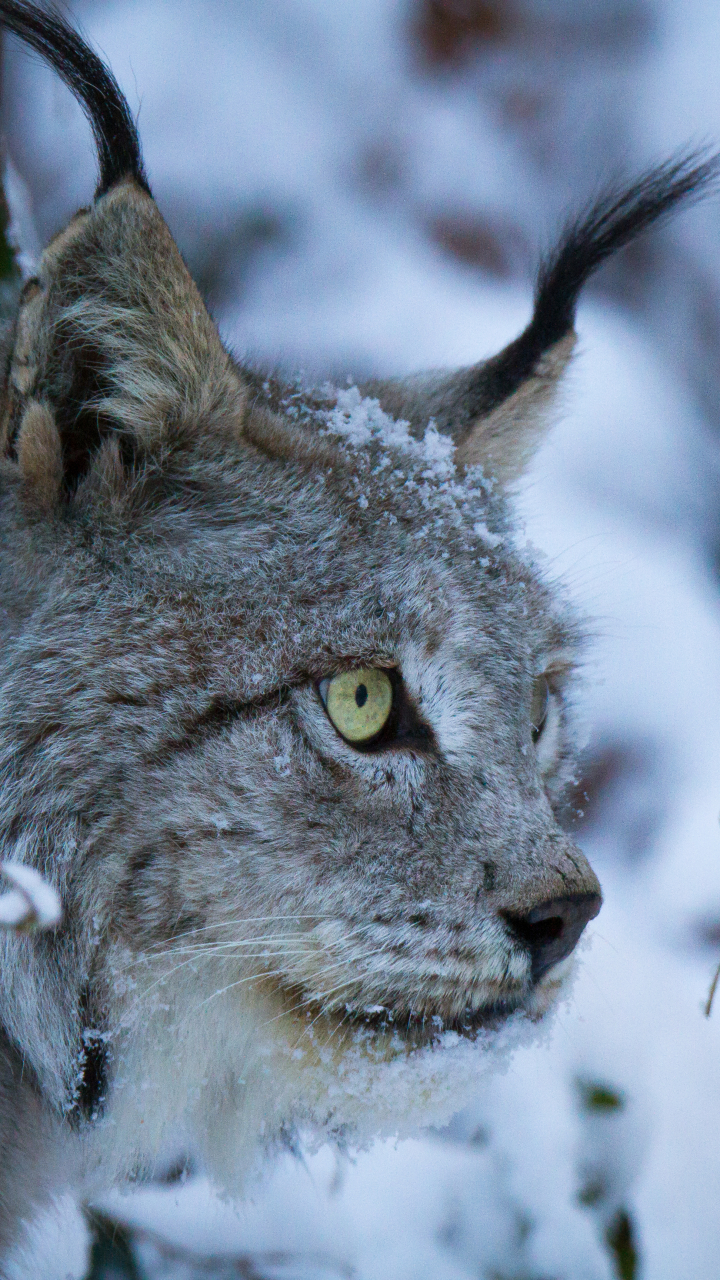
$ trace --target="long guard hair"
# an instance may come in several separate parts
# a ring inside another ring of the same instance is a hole
[[[96,144],[99,169],[99,178],[94,197],[99,198],[123,178],[132,177],[147,193],[151,194],[143,163],[138,133],[128,104],[111,72],[98,56],[64,20],[60,15],[17,0],[1,0],[0,19],[2,26],[20,38],[52,66],[80,103],[90,123]]]
[[[531,321],[521,335],[493,360],[487,362],[482,376],[469,394],[476,396],[473,408],[476,414],[488,413],[510,395],[529,375],[543,354],[573,330],[578,297],[587,281],[608,258],[652,225],[662,221],[682,202],[700,198],[720,175],[720,156],[699,152],[683,154],[647,171],[628,188],[609,190],[567,223],[556,248],[541,264],[538,273]]]

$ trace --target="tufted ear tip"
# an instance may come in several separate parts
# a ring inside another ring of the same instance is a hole
[[[150,190],[144,167],[137,129],[128,104],[110,70],[73,28],[68,25],[58,13],[21,0],[0,0],[0,24],[21,39],[50,64],[78,100],[90,123],[96,145],[99,171],[96,197],[102,196],[128,175],[149,194]]]
[[[243,380],[228,355],[153,198],[133,177],[120,180],[88,209],[78,213],[42,253],[36,277],[27,283],[21,296],[4,396],[4,447],[11,458],[18,455],[25,414],[32,402],[41,402],[53,418],[61,445],[63,490],[71,495],[93,464],[104,440],[117,436],[127,460],[172,443],[196,441],[242,419],[247,394]]]
[[[520,336],[492,358],[455,372],[423,375],[402,380],[364,384],[363,393],[377,397],[388,414],[407,419],[420,434],[432,417],[440,430],[456,440],[458,461],[463,465],[479,464],[502,483],[511,483],[523,471],[550,424],[554,394],[570,358],[575,340],[574,326],[576,305],[583,285],[605,260],[652,224],[666,218],[680,203],[694,201],[717,185],[720,174],[720,156],[700,152],[681,155],[649,171],[624,190],[610,189],[575,219],[568,222],[556,246],[539,268],[532,318]]]
[[[0,406],[0,451],[21,467],[25,497],[37,509],[49,509],[60,494],[70,497],[95,465],[106,467],[105,442],[118,442],[123,462],[132,466],[141,455],[232,428],[242,419],[247,395],[244,382],[228,355],[152,196],[143,166],[138,135],[129,107],[109,69],[70,26],[57,14],[21,0],[0,0],[0,23],[44,57],[74,93],[89,119],[97,146],[99,178],[93,206],[80,211],[48,245],[20,295]]]

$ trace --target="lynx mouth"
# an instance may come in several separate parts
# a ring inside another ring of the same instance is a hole
[[[527,963],[515,974],[507,972],[501,977],[490,977],[480,964],[474,974],[464,976],[408,970],[403,974],[388,972],[384,983],[376,969],[367,983],[347,972],[339,991],[326,993],[303,978],[276,970],[261,980],[292,1040],[299,1048],[306,1039],[340,1049],[349,1047],[351,1041],[377,1047],[423,1047],[439,1041],[450,1033],[469,1041],[500,1030],[513,1015],[522,1014],[534,1022],[543,1017],[563,991],[572,966],[571,957],[562,957],[537,977]]]
[[[510,1015],[524,1007],[521,999],[505,998],[475,1009],[467,1009],[462,1014],[449,1017],[436,1014],[420,1014],[412,1012],[396,1016],[389,1010],[383,1008],[364,1010],[348,1010],[341,1019],[344,1025],[359,1031],[364,1031],[383,1036],[396,1035],[410,1046],[429,1044],[448,1032],[453,1032],[465,1038],[474,1039],[482,1032],[498,1030]]]
[[[353,1004],[329,1008],[300,989],[281,986],[278,991],[292,1017],[312,1034],[319,1034],[339,1046],[351,1038],[380,1043],[401,1042],[409,1049],[431,1045],[450,1032],[472,1041],[484,1034],[499,1030],[511,1015],[522,1011],[534,1019],[541,1017],[552,1002],[556,991],[548,992],[549,997],[538,999],[536,989],[532,987],[499,996],[476,1007],[467,1007],[455,1013],[420,1012],[377,1004],[364,1007]]]

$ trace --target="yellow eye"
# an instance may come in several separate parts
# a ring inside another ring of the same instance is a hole
[[[387,672],[381,669],[369,667],[355,669],[335,676],[321,683],[320,690],[329,718],[337,730],[345,739],[354,744],[367,742],[377,736],[386,725],[391,714],[393,701],[393,687]]]

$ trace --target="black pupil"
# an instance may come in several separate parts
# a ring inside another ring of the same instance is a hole
[[[365,684],[359,684],[355,693],[355,700],[358,708],[362,708],[368,700],[368,691]]]

